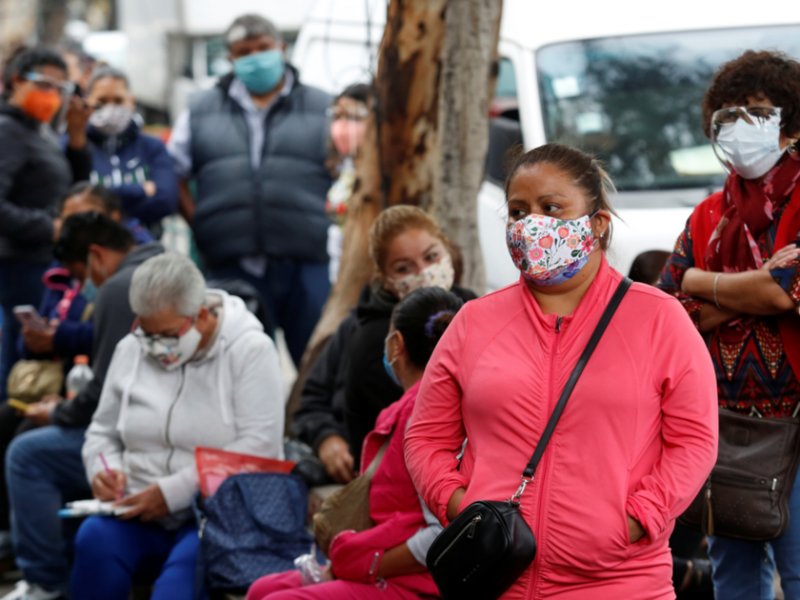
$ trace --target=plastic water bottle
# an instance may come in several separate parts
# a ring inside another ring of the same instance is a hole
[[[66,395],[67,399],[73,399],[93,378],[93,373],[89,365],[89,360],[88,356],[82,355],[75,356],[74,365],[68,374],[66,381]]]

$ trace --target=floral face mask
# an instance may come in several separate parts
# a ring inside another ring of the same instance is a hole
[[[401,301],[403,299],[415,290],[427,287],[439,287],[449,291],[452,287],[455,274],[451,259],[448,253],[444,255],[439,262],[434,263],[423,269],[418,274],[412,274],[396,279],[388,279]]]
[[[557,286],[574,277],[586,263],[597,242],[593,234],[591,222],[592,214],[573,220],[563,220],[541,215],[530,215],[509,225],[507,231],[507,244],[512,259],[525,278],[540,286]]]

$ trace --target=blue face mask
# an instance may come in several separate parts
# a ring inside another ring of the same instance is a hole
[[[248,91],[254,94],[264,94],[274,89],[279,83],[285,72],[285,65],[282,50],[269,50],[241,57],[232,62],[235,74],[245,85]]]
[[[93,303],[95,299],[97,292],[97,288],[91,278],[87,278],[83,283],[81,287],[80,294],[85,298],[88,303]]]
[[[91,256],[87,260],[86,277],[81,286],[80,293],[86,300],[89,303],[93,303],[97,293],[97,287],[94,283],[91,277]]]
[[[388,359],[388,355],[386,346],[386,342],[395,334],[391,333],[385,340],[384,350],[383,357],[383,364],[386,372],[395,384],[399,387],[403,387],[393,368],[393,364],[397,359],[395,358],[391,363]]]

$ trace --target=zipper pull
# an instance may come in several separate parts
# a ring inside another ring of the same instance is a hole
[[[557,333],[561,332],[561,326],[563,317],[558,317],[557,320],[555,331]]]
[[[477,525],[482,519],[481,515],[476,515],[471,521],[468,527],[467,531],[467,535],[468,539],[474,539],[475,530]]]

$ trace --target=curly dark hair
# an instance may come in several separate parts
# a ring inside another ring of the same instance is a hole
[[[800,63],[791,59],[784,53],[775,51],[757,51],[748,50],[737,58],[724,64],[715,75],[706,93],[702,108],[703,118],[703,128],[706,135],[710,136],[711,120],[714,112],[722,108],[724,104],[745,105],[749,96],[768,98],[774,105],[782,109],[781,129],[787,136],[794,136],[800,133]]]

